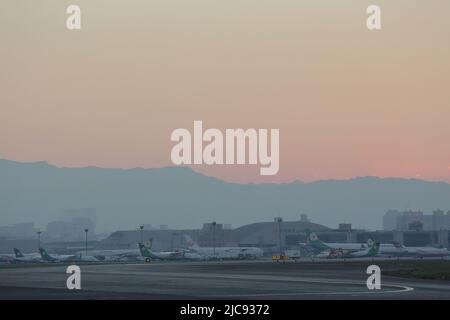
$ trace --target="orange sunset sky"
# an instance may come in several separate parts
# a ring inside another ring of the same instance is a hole
[[[344,179],[359,176],[406,177],[450,181],[450,1],[446,0],[339,0],[219,0],[147,0],[46,1],[2,0],[0,6],[0,158],[26,162],[45,161],[58,166],[74,167],[87,166],[132,168],[170,166],[171,133],[176,128],[192,128],[194,120],[202,120],[205,128],[280,128],[280,170],[277,176],[259,176],[259,166],[195,166],[197,171],[229,181],[242,182],[288,182],[294,180]],[[382,11],[382,31],[369,32],[366,27],[366,9],[369,4],[380,4]],[[66,30],[66,7],[77,3],[82,9],[82,31]]]

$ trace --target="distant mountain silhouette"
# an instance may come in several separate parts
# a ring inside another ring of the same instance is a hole
[[[235,227],[248,223],[263,221],[272,221],[275,216],[281,216],[286,220],[298,220],[301,213],[307,213],[311,221],[333,227],[344,221],[358,227],[362,226],[373,229],[380,229],[382,215],[389,209],[402,209],[407,207],[428,212],[437,208],[450,210],[450,184],[442,182],[431,182],[414,179],[360,177],[348,180],[327,180],[309,183],[296,182],[284,184],[233,184],[199,174],[189,168],[175,167],[156,169],[111,169],[91,167],[79,168],[59,168],[43,162],[23,163],[0,159],[0,225],[24,221],[34,221],[42,226],[56,218],[62,209],[96,207],[99,229],[133,229],[142,223],[155,225],[167,224],[171,227],[200,227],[202,223],[215,220],[221,223],[230,223]]]

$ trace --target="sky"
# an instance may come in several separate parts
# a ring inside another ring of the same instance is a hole
[[[43,1],[5,0],[0,2],[0,158],[26,162],[41,161],[64,167],[96,166],[101,167],[162,167],[171,165],[170,153],[174,143],[170,141],[170,133],[177,128],[193,129],[193,120],[202,120],[205,128],[280,128],[280,170],[276,176],[259,176],[259,166],[194,166],[196,171],[232,182],[289,182],[295,180],[345,179],[360,176],[403,177],[450,181],[450,89],[450,2],[446,0],[373,0],[369,1],[335,0],[239,0],[220,1],[202,0],[149,0]],[[382,12],[382,30],[373,32],[366,29],[366,7],[371,4],[380,4]],[[71,4],[80,5],[82,14],[82,30],[72,31],[66,29],[66,7]]]

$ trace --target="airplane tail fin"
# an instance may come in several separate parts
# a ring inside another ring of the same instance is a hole
[[[201,248],[198,245],[189,235],[185,234],[184,236],[187,243],[188,247],[195,250],[196,249]]]
[[[24,256],[22,252],[17,248],[14,248],[15,257],[18,258],[23,258]]]
[[[148,252],[148,248],[142,243],[140,243],[138,244],[141,255],[141,256],[146,257]]]
[[[44,248],[39,248],[39,251],[41,256],[43,260],[48,260],[46,261],[53,260],[52,258],[47,252]]]
[[[317,249],[322,250],[330,249],[329,246],[328,246],[320,240],[316,234],[309,229],[306,230],[307,239],[307,243]]]
[[[368,252],[368,255],[371,256],[376,256],[379,252],[380,244],[379,242],[375,242],[370,248]]]
[[[155,256],[149,248],[142,243],[139,243],[139,247],[140,251],[142,257],[147,258],[155,258]]]

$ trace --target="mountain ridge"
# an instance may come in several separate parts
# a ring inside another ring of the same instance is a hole
[[[43,162],[22,162],[0,159],[0,225],[24,221],[34,221],[43,228],[48,221],[56,219],[62,209],[96,207],[100,229],[105,228],[109,230],[132,228],[143,223],[156,225],[167,224],[172,227],[187,228],[199,228],[203,222],[216,220],[220,223],[229,223],[236,227],[248,223],[273,220],[275,216],[281,215],[286,220],[298,220],[300,213],[306,213],[313,222],[335,228],[339,222],[351,222],[357,227],[380,229],[382,216],[388,209],[402,209],[406,207],[427,212],[438,208],[450,210],[450,184],[443,181],[434,182],[418,179],[359,177],[343,180],[322,180],[310,182],[295,181],[287,183],[240,184],[228,182],[201,174],[188,167],[136,168],[129,169],[89,167],[73,168],[59,167]]]

